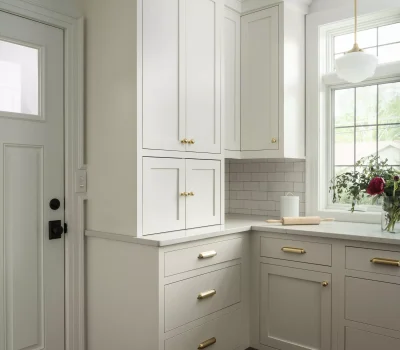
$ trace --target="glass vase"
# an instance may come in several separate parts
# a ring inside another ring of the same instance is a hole
[[[400,233],[400,197],[396,196],[397,197],[389,196],[385,196],[382,202],[381,225],[382,231],[393,233]]]

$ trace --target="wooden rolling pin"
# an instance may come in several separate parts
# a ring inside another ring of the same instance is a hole
[[[322,222],[330,222],[336,220],[332,218],[328,218],[322,219],[319,217],[285,217],[280,220],[268,220],[265,222],[270,223],[282,223],[282,225],[318,225]]]

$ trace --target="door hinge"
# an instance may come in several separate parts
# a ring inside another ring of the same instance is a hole
[[[64,233],[68,233],[68,224],[66,223],[64,223]]]

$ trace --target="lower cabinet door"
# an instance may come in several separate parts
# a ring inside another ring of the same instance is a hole
[[[143,157],[143,235],[146,235],[158,233],[185,229],[185,196],[179,195],[185,191],[185,160],[181,159],[167,158],[157,158]]]
[[[200,349],[221,350],[235,350],[240,344],[240,335],[243,333],[240,327],[241,323],[241,310],[239,309],[210,321],[182,334],[176,336],[165,341],[165,350],[191,350]]]
[[[389,337],[353,328],[346,328],[345,346],[345,350],[396,350],[400,349],[400,339],[396,338]]]
[[[331,350],[331,274],[265,264],[261,263],[260,327],[260,343],[281,350]]]
[[[190,159],[186,161],[186,190],[188,194],[186,201],[186,229],[215,225],[221,224],[221,188],[220,161],[206,160],[196,160]]]

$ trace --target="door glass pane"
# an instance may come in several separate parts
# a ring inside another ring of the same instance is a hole
[[[0,111],[35,115],[39,115],[39,52],[37,49],[0,40]]]
[[[378,45],[381,45],[393,43],[400,42],[400,23],[396,23],[396,24],[389,25],[378,28]]]

